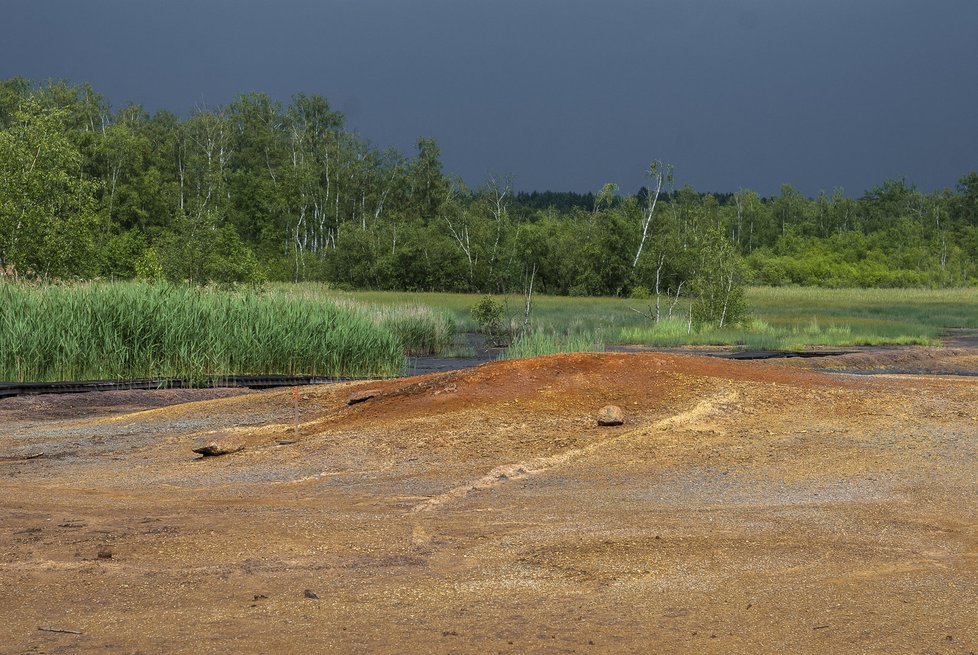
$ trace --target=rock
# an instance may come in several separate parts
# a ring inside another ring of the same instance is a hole
[[[106,546],[102,546],[97,552],[97,559],[110,559],[113,557],[113,553],[110,547]]]
[[[353,393],[348,397],[347,402],[348,405],[352,405],[364,402],[380,394],[380,391],[376,389],[367,389],[365,390],[357,391]]]
[[[312,599],[317,600],[320,598],[317,593],[310,589],[306,589],[305,591],[304,589],[304,596],[309,599]]]
[[[217,456],[236,452],[242,450],[245,446],[244,440],[236,435],[224,433],[215,434],[202,436],[195,440],[192,450],[196,453],[206,456]]]
[[[608,405],[600,409],[597,416],[597,423],[601,426],[615,426],[623,424],[624,420],[623,412],[621,408],[615,405]]]
[[[296,444],[299,440],[292,438],[285,438],[281,439],[278,439],[277,442],[278,445],[291,445]]]

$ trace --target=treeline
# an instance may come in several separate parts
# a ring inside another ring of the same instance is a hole
[[[185,119],[163,110],[152,115],[134,104],[115,110],[89,86],[55,82],[37,85],[15,77],[0,83],[0,272],[17,277],[159,279],[199,282],[251,282],[265,280],[316,280],[357,288],[494,292],[522,290],[532,279],[536,292],[590,295],[630,294],[716,296],[730,304],[729,290],[741,282],[843,286],[952,286],[978,283],[978,173],[967,174],[955,189],[923,194],[901,181],[888,181],[855,200],[838,191],[810,199],[786,185],[779,196],[765,199],[748,189],[729,194],[702,194],[673,184],[671,170],[656,164],[647,187],[635,195],[622,195],[613,184],[593,193],[516,193],[506,179],[494,178],[474,190],[444,172],[436,142],[421,138],[413,154],[378,149],[344,126],[344,117],[319,96],[296,95],[286,106],[260,93],[243,94],[225,107],[197,107]]]

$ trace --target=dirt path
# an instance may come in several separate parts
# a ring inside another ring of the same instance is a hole
[[[279,446],[292,432],[291,391],[273,391],[123,412],[34,412],[0,406],[0,653],[392,652],[615,653],[911,652],[970,653],[978,646],[978,379],[854,378],[757,363],[657,354],[608,354],[500,362],[465,371],[363,385],[379,392],[370,402],[347,406],[353,385],[303,388],[299,442]],[[235,429],[249,442],[244,452],[200,460],[189,451],[195,435]],[[595,410],[612,401],[626,410],[625,426],[597,428]],[[40,632],[40,626],[81,632]]]

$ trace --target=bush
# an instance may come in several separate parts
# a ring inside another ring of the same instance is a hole
[[[691,308],[693,321],[697,324],[715,324],[721,328],[728,325],[735,325],[747,319],[748,313],[744,265],[730,243],[718,229],[710,229],[704,249],[703,263],[700,269],[691,281],[691,291],[694,299]]]
[[[635,286],[629,294],[629,298],[639,300],[645,300],[653,298],[652,292],[648,288],[641,286]]]
[[[504,315],[504,307],[502,303],[494,299],[490,296],[484,296],[478,303],[471,308],[470,313],[473,319],[479,325],[479,331],[491,339],[497,339],[502,336]]]

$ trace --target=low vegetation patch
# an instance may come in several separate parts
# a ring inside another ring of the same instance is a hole
[[[682,299],[673,307],[670,299],[664,298],[661,305],[662,320],[657,323],[648,317],[655,314],[654,300],[635,298],[533,296],[532,331],[557,335],[599,335],[605,343],[666,346],[703,345],[732,345],[750,349],[799,349],[817,345],[830,346],[935,344],[949,328],[978,329],[978,288],[944,289],[835,289],[792,287],[757,287],[747,289],[746,298],[751,316],[735,326],[719,329],[709,324],[688,329],[688,302]],[[459,331],[475,331],[480,328],[469,312],[483,297],[470,294],[378,292],[336,292],[324,290],[320,293],[362,302],[389,304],[419,303],[452,312],[458,320]],[[516,328],[523,322],[523,296],[502,294],[494,299],[504,305],[505,324]]]
[[[739,346],[747,350],[803,350],[812,346],[834,346],[839,347],[889,345],[939,345],[939,341],[924,334],[895,334],[891,336],[866,332],[854,331],[850,325],[832,323],[822,325],[816,318],[803,325],[789,324],[773,325],[761,320],[754,320],[742,326],[720,328],[713,326],[691,328],[685,320],[667,319],[641,327],[630,327],[621,329],[617,342],[625,344],[669,347],[715,345]]]
[[[569,352],[602,352],[606,349],[599,338],[592,334],[557,334],[540,331],[533,331],[518,337],[504,353],[503,358],[508,359],[520,359]]]

